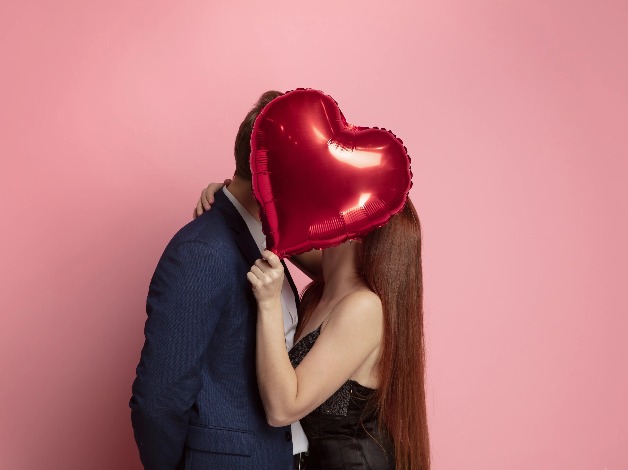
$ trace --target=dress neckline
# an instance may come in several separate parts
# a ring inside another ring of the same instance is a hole
[[[293,348],[307,338],[315,333],[320,333],[320,331],[322,327],[322,322],[318,327],[307,334],[302,336],[298,339],[296,343],[294,343]]]

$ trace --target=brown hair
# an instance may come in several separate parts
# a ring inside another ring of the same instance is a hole
[[[248,113],[240,125],[235,141],[234,149],[234,153],[236,165],[235,175],[251,181],[252,177],[250,167],[250,158],[251,148],[250,144],[251,136],[254,124],[257,117],[264,107],[270,102],[277,97],[284,94],[278,91],[271,90],[263,93],[253,107]]]
[[[426,406],[425,381],[425,346],[423,326],[423,293],[420,221],[409,198],[403,209],[386,224],[365,236],[362,245],[361,267],[364,279],[370,289],[378,295],[381,300],[383,309],[383,332],[380,357],[377,364],[379,382],[376,405],[380,426],[387,430],[394,444],[395,461],[397,470],[430,470],[430,453]],[[304,289],[301,305],[301,319],[296,336],[300,336],[303,325],[320,300],[325,282],[319,278]]]

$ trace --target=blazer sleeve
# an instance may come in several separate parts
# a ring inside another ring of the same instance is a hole
[[[224,275],[224,261],[213,246],[196,241],[168,245],[158,264],[150,284],[146,308],[145,341],[132,390],[132,397],[130,401],[132,425],[141,460],[146,470],[174,470],[182,457],[188,426],[189,414],[201,388],[201,371],[211,338],[218,320],[230,296],[228,277]]]

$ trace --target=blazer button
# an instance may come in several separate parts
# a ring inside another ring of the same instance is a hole
[[[285,440],[289,442],[292,440],[292,436],[290,431],[286,431],[285,436]]]

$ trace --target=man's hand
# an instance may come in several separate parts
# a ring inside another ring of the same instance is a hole
[[[223,186],[227,186],[231,183],[232,179],[225,179],[223,183],[211,183],[202,191],[196,207],[193,212],[193,219],[201,215],[202,213],[211,209],[211,206],[214,202],[214,197],[215,193],[222,189]]]

